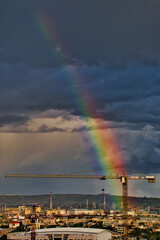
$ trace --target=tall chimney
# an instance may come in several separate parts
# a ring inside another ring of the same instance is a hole
[[[50,192],[50,209],[52,209],[52,192]]]
[[[87,210],[89,206],[88,205],[88,199],[86,199],[86,208]]]

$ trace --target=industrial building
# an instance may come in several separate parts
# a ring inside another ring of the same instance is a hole
[[[73,228],[67,227],[69,228],[64,227],[66,228],[53,228],[43,229],[39,229],[35,231],[35,239],[38,240],[83,240],[111,240],[112,238],[112,233],[103,229],[85,228]],[[7,239],[14,240],[31,240],[31,232],[20,232],[18,233],[11,233],[7,235]]]

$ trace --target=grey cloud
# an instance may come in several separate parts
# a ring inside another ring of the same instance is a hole
[[[106,106],[102,111],[105,116],[106,114],[106,118],[110,119],[111,120],[115,119],[119,122],[124,122],[124,121],[132,123],[136,123],[142,126],[141,124],[154,124],[155,127],[159,129],[160,115],[159,106],[158,108],[160,101],[160,97],[158,96],[154,96],[152,97],[139,99],[132,101],[121,102],[117,102],[109,104],[106,104]]]
[[[34,113],[34,118],[50,118],[55,119],[60,117],[64,120],[69,121],[71,121],[72,117],[71,119],[71,114],[75,113],[74,112],[73,110],[69,111],[65,110],[51,109],[50,110],[42,112]]]
[[[79,132],[92,130],[92,128],[90,127],[82,126],[84,127],[74,128],[72,129],[72,133]]]
[[[49,127],[45,124],[44,124],[39,127],[38,132],[44,133],[53,132],[64,132],[67,130],[65,129],[64,129],[56,127]]]
[[[137,61],[147,65],[156,66],[156,58],[160,56],[160,48],[159,44],[160,40],[159,27],[160,18],[159,14],[160,2],[157,0],[153,1],[147,0],[123,1],[114,0],[116,1],[103,0],[99,1],[95,0],[84,0],[78,1],[71,0],[66,2],[65,0],[53,1],[48,0],[45,2],[42,0],[29,1],[22,0],[10,1],[9,4],[5,1],[1,0],[0,19],[1,36],[0,43],[0,47],[5,50],[0,59],[5,62],[23,62],[29,66],[38,67],[52,67],[74,58],[84,61],[91,64],[95,64],[100,61],[107,61],[114,65],[120,65],[126,62],[132,62]],[[54,34],[49,34],[50,40],[46,41],[45,35],[43,31],[39,26],[46,20],[46,15],[49,20],[51,29]],[[56,52],[56,45],[60,46],[63,53],[59,61]],[[52,41],[52,46],[48,43]]]
[[[136,131],[127,130],[122,133],[122,131],[120,134],[118,139],[123,150],[124,160],[125,158],[125,164],[127,167],[129,172],[138,173],[136,174],[147,173],[159,173],[160,169],[159,161],[160,153],[159,151],[160,147],[160,135],[159,131],[156,131],[153,126],[149,125],[146,125],[143,129]],[[123,146],[125,146],[124,150]]]
[[[99,126],[92,126],[94,125],[87,126],[83,126],[78,128],[74,128],[72,129],[72,133],[77,132],[89,131],[94,130],[105,130],[111,127],[109,126],[111,125],[106,124],[108,123],[103,123],[103,125]],[[111,126],[112,128],[112,125]]]
[[[31,69],[19,64],[15,65],[0,64],[0,71],[1,78],[0,87],[1,98],[0,105],[0,113],[4,114],[9,112],[12,113],[16,112],[20,114],[36,112],[37,116],[43,115],[55,118],[61,115],[59,115],[63,109],[63,114],[61,116],[65,119],[70,120],[70,114],[87,115],[87,112],[82,110],[89,104],[90,100],[93,100],[94,112],[99,116],[110,121],[138,123],[143,126],[147,123],[151,123],[158,127],[160,112],[159,113],[160,93],[160,78],[159,67],[149,67],[137,64],[128,65],[123,69],[114,69],[108,65],[102,64],[95,66],[80,65],[72,66],[67,66],[58,68],[37,70],[39,69]],[[70,74],[70,78],[68,78],[66,74]],[[52,109],[56,109],[53,113]],[[91,105],[88,106],[90,109]]]
[[[128,133],[119,135],[119,141],[122,142],[122,150],[126,155],[126,166],[134,171],[147,172],[159,172],[159,151],[160,147],[157,141],[149,141],[143,133],[147,131],[142,128],[149,124],[153,127],[158,139],[160,141],[159,136],[155,131],[159,129],[160,111],[159,113],[160,93],[160,78],[159,67],[154,67],[138,64],[129,64],[122,68],[114,68],[109,65],[103,63],[95,66],[81,65],[79,64],[56,68],[37,69],[29,68],[21,64],[12,65],[6,64],[0,64],[0,71],[1,76],[0,87],[0,111],[1,115],[17,113],[19,115],[23,115],[32,117],[37,114],[40,117],[45,112],[55,110],[62,111],[62,118],[64,119],[72,114],[83,116],[89,116],[83,110],[85,105],[89,103],[90,98],[92,97],[95,114],[110,122],[110,127],[114,127],[117,131],[127,129]],[[42,125],[36,132],[43,132],[66,131],[66,129],[59,129]],[[51,112],[41,117],[51,117],[55,118],[60,116],[59,112],[55,112],[52,116]],[[91,128],[81,128],[73,129],[72,132],[88,131]],[[70,74],[70,79],[66,78],[66,73]],[[81,102],[81,98],[86,102]]]
[[[6,125],[13,125],[15,127],[23,125],[30,120],[28,116],[24,115],[12,114],[4,114],[0,115],[0,127],[2,127]]]

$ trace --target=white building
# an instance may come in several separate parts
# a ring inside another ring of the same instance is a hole
[[[69,215],[73,215],[71,214],[76,215],[94,215],[94,210],[82,209],[71,209],[67,211],[68,216]]]
[[[14,221],[9,224],[9,228],[12,229],[16,228],[20,226],[20,223],[16,221]]]
[[[103,229],[85,228],[73,228],[67,227],[69,228],[64,227],[66,228],[56,228],[40,229],[36,230],[36,240],[52,240],[50,239],[57,240],[80,240],[78,239],[85,240],[111,240],[112,238],[112,233]],[[14,240],[31,240],[31,232],[23,233],[25,232],[21,233],[11,233],[7,235],[7,239]]]

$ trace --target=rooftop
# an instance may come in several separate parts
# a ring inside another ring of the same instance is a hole
[[[41,229],[37,229],[36,232],[37,233],[50,233],[48,232],[63,233],[65,232],[70,233],[84,233],[89,234],[87,233],[94,234],[98,234],[105,231],[106,233],[107,231],[103,229],[87,228],[78,228],[66,227],[60,228],[62,227],[58,227],[56,228]]]

